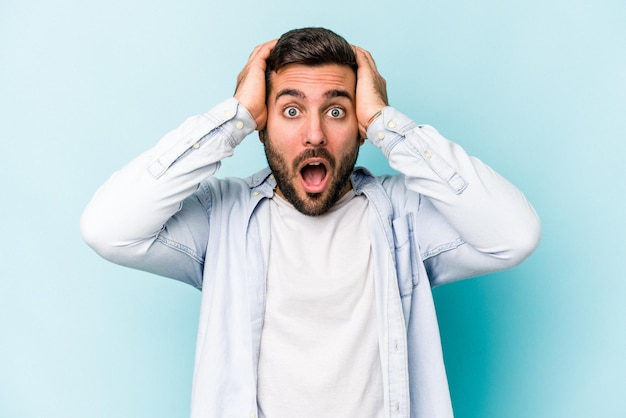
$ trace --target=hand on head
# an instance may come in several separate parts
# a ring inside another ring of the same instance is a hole
[[[370,53],[362,48],[353,45],[353,49],[355,53],[358,67],[357,72],[356,99],[356,111],[360,134],[366,139],[366,130],[371,118],[384,107],[388,105],[388,100],[386,88],[386,81],[380,74]]]
[[[237,85],[234,97],[248,110],[255,121],[257,126],[257,130],[264,130],[267,119],[266,98],[266,82],[265,77],[266,61],[269,56],[272,49],[278,40],[274,39],[256,47],[251,54],[247,63],[237,78]]]
[[[265,77],[266,61],[278,40],[274,39],[256,47],[251,54],[247,63],[238,76],[235,97],[250,113],[257,125],[257,130],[263,130],[267,122],[266,93],[266,81]],[[357,67],[356,100],[356,114],[361,136],[365,138],[368,124],[373,116],[388,104],[386,81],[380,74],[370,53],[360,47],[351,45],[356,57]]]

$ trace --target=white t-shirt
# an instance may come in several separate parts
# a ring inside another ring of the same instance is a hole
[[[376,312],[370,238],[367,219],[368,201],[364,196],[356,196],[351,190],[327,213],[316,218],[301,214],[294,207],[276,194],[271,201],[271,238],[267,285],[267,297],[258,373],[258,399],[261,418],[301,418],[346,417],[377,418],[383,416],[383,390],[376,321]]]

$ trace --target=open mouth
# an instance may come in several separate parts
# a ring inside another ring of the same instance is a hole
[[[300,175],[303,187],[307,193],[319,193],[324,190],[328,177],[328,172],[327,161],[317,158],[315,159],[310,159],[304,162],[300,169]]]

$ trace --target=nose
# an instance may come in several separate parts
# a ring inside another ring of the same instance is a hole
[[[322,125],[322,121],[320,117],[316,115],[311,115],[307,120],[304,134],[305,142],[305,146],[321,146],[326,144],[326,139],[323,126]]]

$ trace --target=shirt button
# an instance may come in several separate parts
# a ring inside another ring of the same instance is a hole
[[[199,142],[195,142],[192,146],[194,149],[198,149],[200,145],[199,146]]]
[[[259,193],[258,191],[254,191],[252,194],[252,196],[256,197],[257,195],[258,197]]]
[[[432,156],[428,151],[424,151],[424,156],[428,159],[430,160],[432,157]]]
[[[392,120],[393,121],[388,122],[387,126],[392,129],[396,127],[397,126],[396,122]]]
[[[240,130],[244,127],[244,123],[241,121],[237,121],[236,123],[236,127],[239,131]]]
[[[385,136],[384,132],[378,132],[377,135],[378,139],[382,140],[383,138],[384,140]]]

